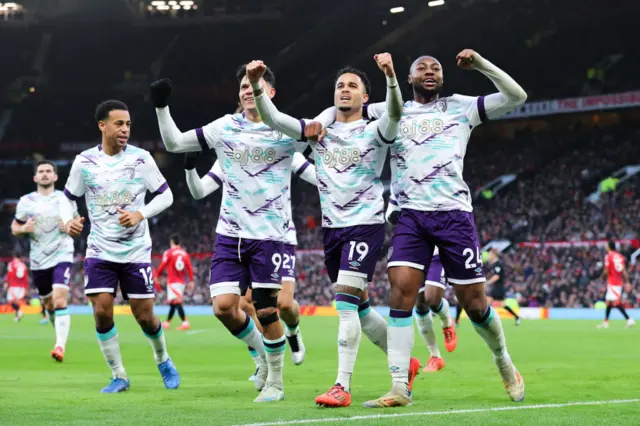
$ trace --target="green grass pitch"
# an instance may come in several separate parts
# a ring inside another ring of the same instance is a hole
[[[288,351],[285,366],[285,401],[265,404],[252,403],[257,393],[248,379],[254,367],[245,346],[230,335],[214,317],[191,317],[191,333],[166,331],[169,352],[182,376],[181,388],[173,391],[165,390],[154,362],[150,346],[131,316],[116,316],[124,364],[131,381],[131,390],[121,394],[102,395],[98,391],[108,383],[110,373],[99,350],[91,316],[72,316],[71,333],[64,363],[58,364],[48,356],[54,342],[52,327],[38,325],[39,315],[26,315],[20,323],[14,323],[11,315],[1,315],[0,320],[0,425],[62,424],[67,425],[170,425],[310,424],[404,425],[408,424],[505,425],[569,425],[640,424],[640,329],[623,329],[623,321],[613,321],[609,330],[597,330],[593,321],[526,321],[517,329],[509,319],[503,321],[511,354],[527,384],[525,403],[515,404],[508,399],[488,350],[466,319],[459,329],[459,345],[453,354],[443,352],[447,363],[445,369],[437,373],[419,375],[414,386],[414,402],[411,407],[380,410],[362,409],[362,402],[383,395],[390,386],[386,357],[363,336],[352,384],[353,403],[350,408],[324,409],[314,407],[314,398],[334,384],[337,364],[337,318],[303,317],[301,325],[307,352],[305,363],[297,367],[292,364]],[[428,353],[420,337],[416,332],[414,355],[425,361]],[[573,402],[598,402],[593,405],[564,405]]]

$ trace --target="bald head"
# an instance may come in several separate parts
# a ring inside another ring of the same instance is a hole
[[[439,61],[431,56],[425,55],[419,57],[412,63],[408,80],[413,87],[414,99],[419,102],[428,102],[438,98],[443,86],[443,78],[442,67]]]
[[[429,64],[435,63],[441,66],[439,60],[434,57],[428,55],[424,55],[417,58],[411,65],[410,69],[410,73],[413,74],[418,64],[422,63],[426,65]]]

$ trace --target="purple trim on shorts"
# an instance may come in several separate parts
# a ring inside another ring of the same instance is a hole
[[[208,174],[206,175],[210,176],[220,187],[223,184],[220,178],[214,173],[210,171],[206,173]]]
[[[167,183],[165,180],[165,183],[164,183],[152,194],[157,195],[164,193],[168,188],[169,188]]]
[[[14,217],[14,219],[17,223],[21,224],[21,225],[26,223],[26,221],[23,221],[19,219],[16,217]]]
[[[487,121],[488,119],[486,112],[484,100],[484,96],[479,96],[477,99],[477,107],[479,115],[480,121],[483,123]]]
[[[305,121],[301,119],[299,120],[301,127],[301,137],[300,141],[303,142],[307,142],[307,138],[304,136],[304,132],[306,125]]]
[[[65,196],[70,200],[72,201],[76,201],[79,197],[72,194],[65,186],[64,192]]]
[[[198,141],[202,149],[202,151],[207,151],[209,148],[207,144],[205,136],[202,128],[196,128],[195,130]]]
[[[300,176],[301,176],[304,171],[310,166],[310,162],[309,161],[305,161],[305,162],[296,172],[295,170],[295,175],[299,177]]]
[[[378,136],[382,142],[383,141],[386,144],[392,144],[395,142],[395,138],[388,140],[385,138],[384,137],[378,128],[377,130]]]
[[[335,301],[338,302],[340,301],[349,303],[354,305],[359,306],[360,302],[360,298],[358,296],[342,293],[336,293],[335,297]]]
[[[391,309],[390,310],[389,316],[392,318],[408,318],[412,316],[412,310]]]

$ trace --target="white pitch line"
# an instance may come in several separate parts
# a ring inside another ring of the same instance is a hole
[[[624,399],[620,400],[594,401],[573,402],[554,404],[524,405],[516,405],[488,408],[466,409],[443,411],[429,411],[388,414],[364,415],[349,417],[316,418],[285,421],[267,422],[244,424],[239,424],[234,426],[273,426],[292,425],[316,423],[343,422],[362,420],[369,420],[418,416],[429,416],[476,413],[491,412],[510,411],[532,409],[537,409],[560,408],[578,406],[609,405],[616,404],[639,403],[640,399]]]
[[[186,331],[186,334],[190,335],[195,334],[211,331],[206,329],[205,329],[202,329],[198,330],[192,330]]]

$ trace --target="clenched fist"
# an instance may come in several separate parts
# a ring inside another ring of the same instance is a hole
[[[258,83],[265,73],[267,68],[263,61],[259,60],[255,60],[246,65],[246,73],[248,80],[252,83]]]
[[[395,77],[395,72],[394,68],[391,54],[387,53],[374,54],[374,58],[377,63],[378,67],[384,72],[387,77]]]
[[[79,216],[67,222],[65,226],[67,234],[73,237],[77,237],[81,235],[83,229],[85,218]]]
[[[304,129],[304,137],[313,142],[322,141],[326,133],[326,129],[324,129],[321,123],[314,121],[307,124]]]
[[[464,49],[456,56],[457,66],[463,69],[467,70],[471,70],[477,68],[478,62],[481,57],[478,53],[471,49]]]
[[[139,222],[144,219],[141,213],[137,211],[131,212],[132,211],[127,211],[121,208],[117,208],[118,213],[120,213],[118,220],[120,225],[126,228],[129,228],[137,226]]]

